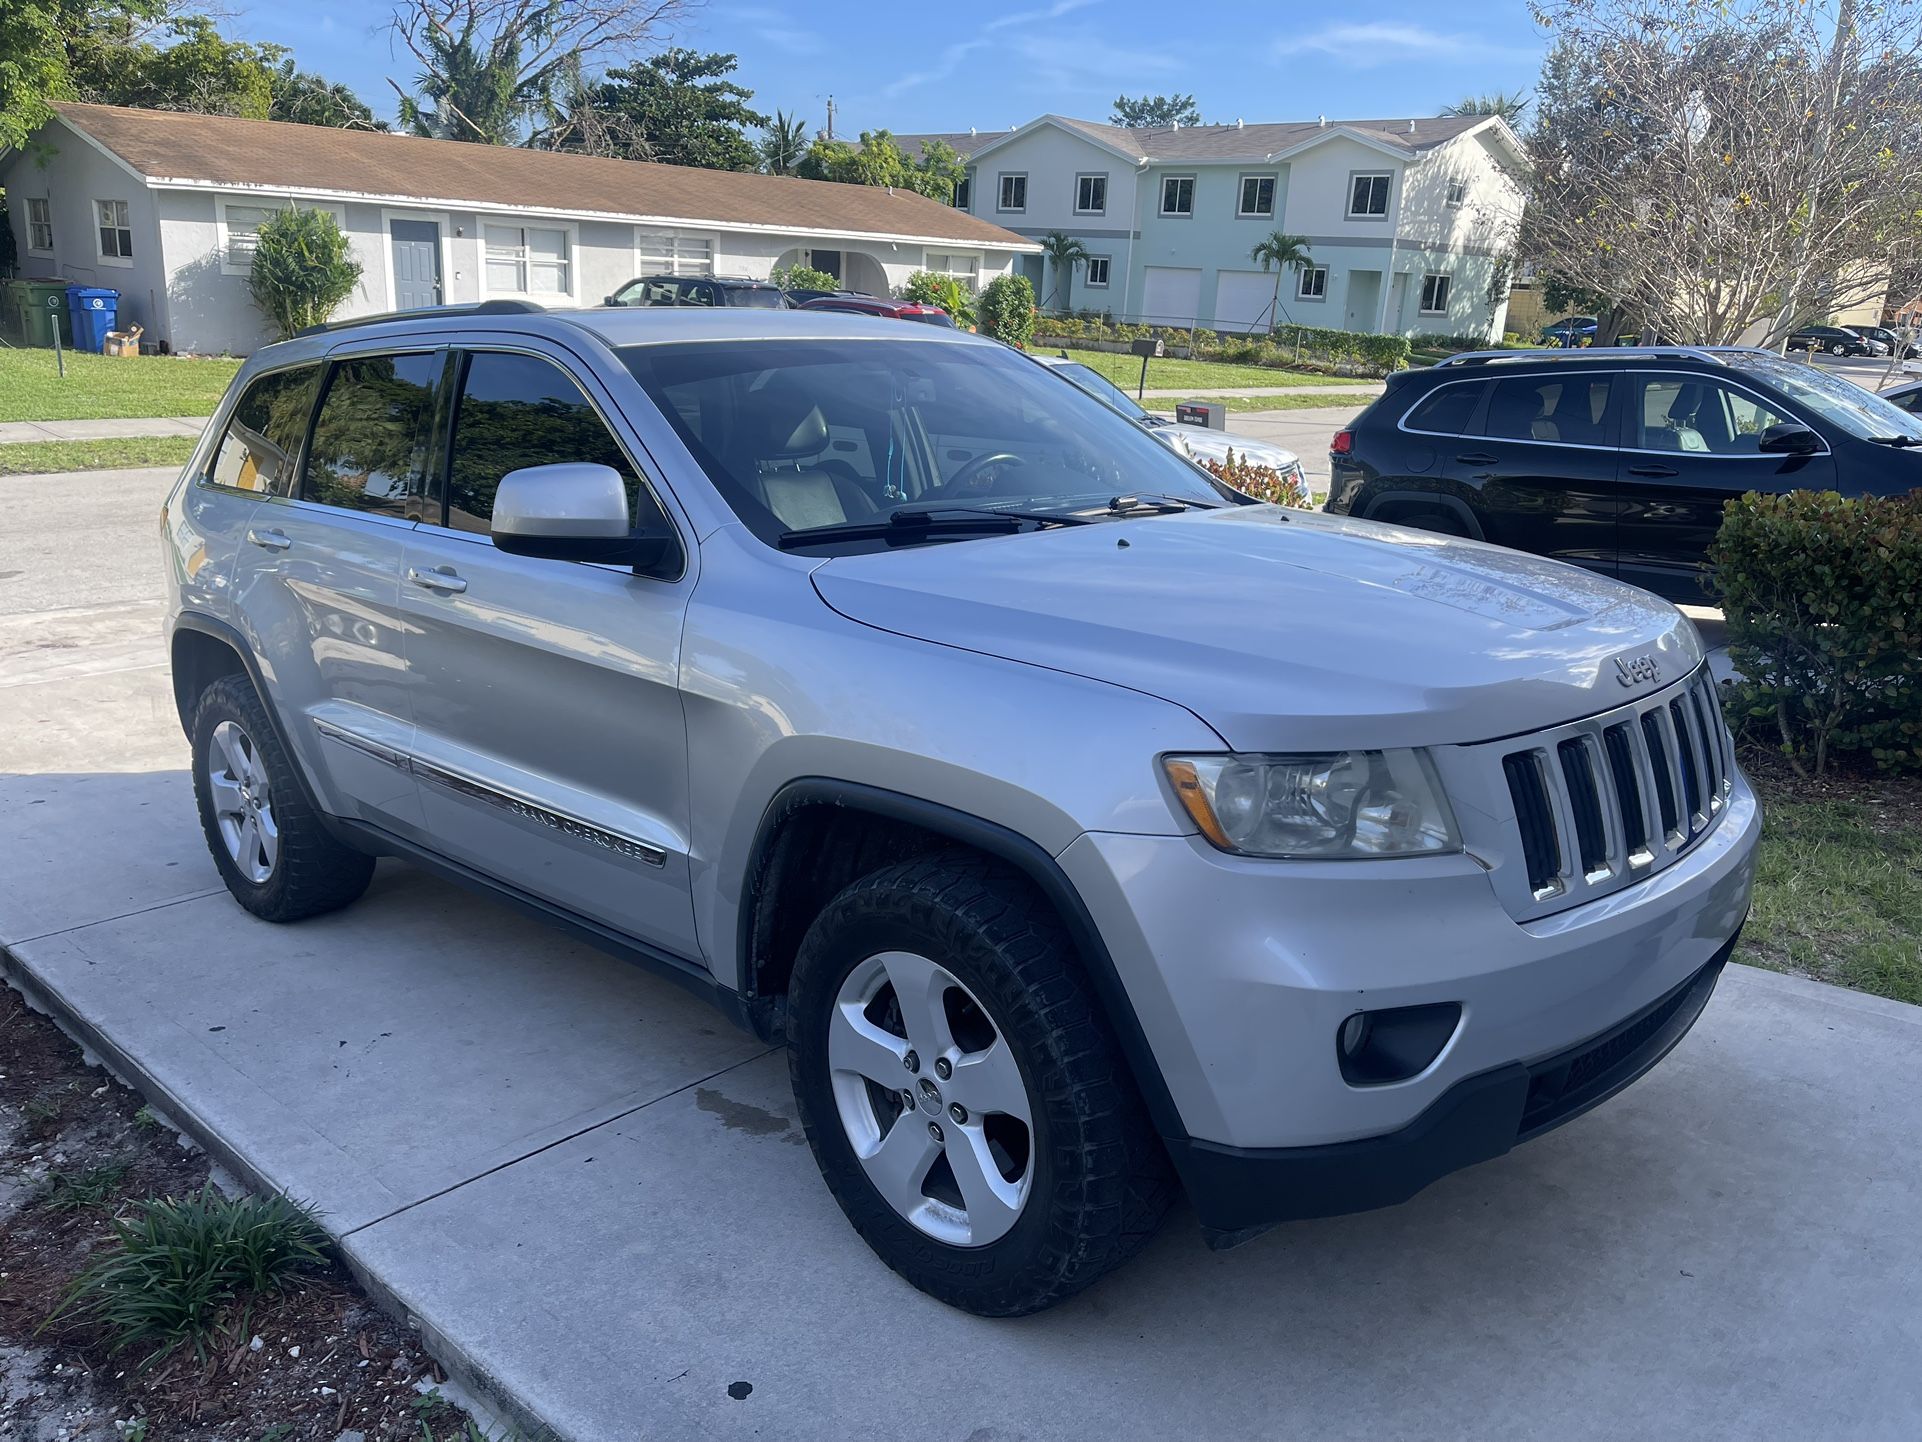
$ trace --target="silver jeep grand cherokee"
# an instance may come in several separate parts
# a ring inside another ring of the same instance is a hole
[[[1024,1314],[1066,1297],[1142,1247],[1180,1185],[1216,1246],[1278,1222],[1391,1204],[1595,1106],[1653,1066],[1701,1012],[1747,913],[1759,810],[1734,761],[1694,629],[1669,603],[1581,570],[1438,535],[1249,503],[1074,386],[991,341],[837,314],[606,310],[544,313],[499,302],[339,325],[263,350],[245,366],[164,510],[172,674],[209,848],[234,897],[260,917],[286,923],[352,902],[381,854],[411,859],[690,986],[761,1037],[786,1039],[798,1109],[828,1188],[886,1264],[937,1298],[984,1315]]]

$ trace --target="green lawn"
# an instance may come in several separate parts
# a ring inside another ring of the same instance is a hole
[[[154,466],[182,467],[197,443],[187,437],[142,437],[89,441],[67,441],[0,444],[0,477],[57,472]]]
[[[1209,401],[1223,405],[1231,412],[1254,412],[1308,409],[1342,408],[1357,413],[1370,401],[1368,396],[1318,395],[1232,396],[1197,394],[1192,396],[1170,397],[1149,397],[1142,403],[1150,410],[1172,415],[1176,404],[1185,400]]]
[[[1760,777],[1765,816],[1752,912],[1735,959],[1762,967],[1794,973],[1910,1003],[1922,1003],[1922,787],[1889,782],[1831,788],[1831,795],[1811,795],[1809,787],[1770,782]],[[1864,799],[1836,799],[1834,792],[1852,793]]]
[[[52,350],[0,348],[0,422],[122,418],[195,417],[211,414],[240,364],[238,359],[197,359],[157,356],[113,357],[67,352],[65,378],[58,375]]]
[[[1148,389],[1266,387],[1299,385],[1326,386],[1369,386],[1367,378],[1332,376],[1202,360],[1186,360],[1170,357],[1148,361]],[[1093,350],[1067,349],[1068,357],[1100,373],[1133,395],[1141,374],[1141,359],[1132,355]],[[1057,355],[1057,348],[1035,345],[1037,354]]]

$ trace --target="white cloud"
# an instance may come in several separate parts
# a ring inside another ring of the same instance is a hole
[[[767,41],[785,53],[798,56],[819,54],[825,47],[821,37],[815,32],[794,26],[790,13],[771,8],[752,6],[730,12],[733,20],[754,27],[755,38]]]
[[[1042,24],[1095,4],[1098,0],[1056,0],[1044,8],[1010,13],[986,21],[974,37],[948,46],[930,68],[901,75],[882,89],[882,96],[893,98],[922,85],[948,78],[956,73],[968,58],[987,48],[993,35],[1012,27]]]
[[[1539,51],[1491,41],[1483,36],[1462,32],[1442,32],[1415,23],[1380,21],[1332,25],[1307,34],[1281,37],[1270,48],[1276,57],[1312,54],[1331,56],[1357,69],[1414,59],[1501,60],[1538,57]]]

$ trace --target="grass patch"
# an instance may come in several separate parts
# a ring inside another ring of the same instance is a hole
[[[1211,361],[1165,357],[1148,361],[1148,389],[1175,389],[1192,386],[1212,389],[1263,386],[1357,386],[1371,384],[1366,378],[1337,376]],[[1069,348],[1066,356],[1100,373],[1133,395],[1141,374],[1141,358],[1128,354]],[[1034,348],[1037,354],[1057,355],[1057,348],[1037,344]]]
[[[140,1202],[131,1216],[113,1222],[114,1246],[82,1272],[49,1323],[65,1320],[99,1328],[113,1353],[143,1349],[143,1369],[181,1345],[190,1345],[204,1362],[209,1342],[231,1326],[244,1333],[245,1310],[252,1301],[289,1290],[302,1274],[326,1266],[324,1231],[302,1207],[283,1197],[225,1198],[210,1185],[184,1198]]]
[[[186,437],[135,437],[88,441],[59,441],[0,444],[0,477],[60,472],[158,466],[182,467],[190,456],[197,441]]]
[[[52,350],[0,348],[0,422],[118,418],[191,417],[210,415],[242,362],[233,358],[208,359],[159,356],[111,357],[69,352],[66,356],[66,377],[59,376]]]
[[[1207,401],[1223,405],[1231,412],[1271,412],[1278,411],[1341,408],[1357,413],[1369,402],[1369,397],[1344,397],[1336,395],[1223,396],[1196,393],[1196,395],[1164,398],[1150,397],[1142,403],[1150,410],[1173,416],[1175,404],[1186,400]]]
[[[1786,971],[1905,1002],[1922,1004],[1922,807],[1892,807],[1865,800],[1773,795],[1764,794],[1765,824],[1758,858],[1754,907],[1735,959],[1775,970]]]
[[[116,1198],[129,1172],[128,1164],[118,1162],[81,1169],[75,1172],[55,1171],[48,1176],[49,1189],[45,1205],[53,1211],[80,1211],[108,1205]]]

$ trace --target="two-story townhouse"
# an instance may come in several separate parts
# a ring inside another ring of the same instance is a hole
[[[1520,147],[1508,125],[1494,116],[1129,129],[1048,114],[1012,131],[941,135],[969,159],[968,178],[955,197],[957,206],[1031,239],[1059,230],[1080,240],[1091,258],[1062,278],[1034,254],[1019,259],[1044,308],[1106,311],[1119,319],[1248,332],[1290,322],[1376,332],[1501,336],[1506,300],[1502,279],[1521,213]],[[1313,265],[1278,278],[1250,258],[1256,243],[1275,230],[1307,237]],[[897,137],[911,149],[926,137]]]

